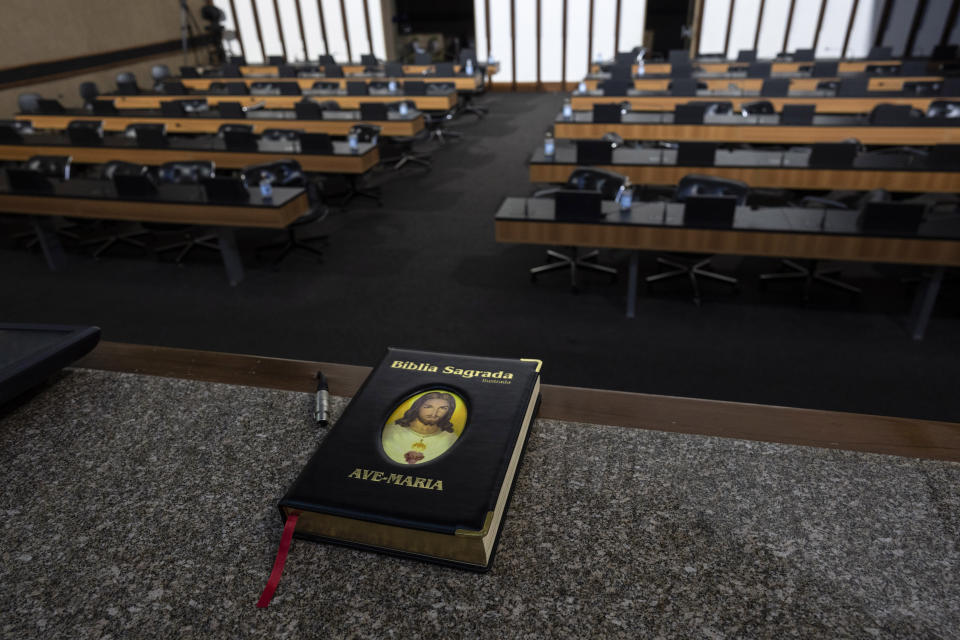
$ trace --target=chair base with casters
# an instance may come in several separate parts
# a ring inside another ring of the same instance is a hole
[[[489,112],[489,108],[474,104],[473,99],[474,95],[468,92],[460,94],[460,102],[458,103],[456,111],[457,115],[462,114],[470,114],[475,115],[478,119],[483,117]]]
[[[156,246],[152,250],[158,255],[179,249],[180,250],[174,260],[175,264],[182,264],[185,258],[196,248],[202,248],[220,252],[221,248],[217,234],[208,230],[195,230],[191,228],[179,229],[159,226],[155,229],[160,232],[176,232],[182,235],[182,239],[168,244]]]
[[[577,275],[578,268],[585,269],[608,274],[612,276],[611,281],[616,281],[618,274],[617,269],[587,261],[597,259],[599,250],[592,250],[579,257],[576,247],[569,247],[570,254],[566,254],[550,249],[546,251],[548,259],[557,260],[530,269],[531,281],[536,281],[537,276],[546,272],[569,268],[570,274],[571,289],[575,294],[578,290]]]
[[[735,289],[739,288],[738,280],[731,276],[724,275],[708,269],[713,256],[695,256],[694,262],[686,263],[679,262],[681,258],[665,257],[657,257],[657,263],[671,268],[671,270],[645,277],[648,286],[652,283],[677,277],[687,276],[691,284],[694,296],[693,301],[698,307],[701,303],[701,296],[699,283],[697,279],[698,276],[712,279],[732,285]]]
[[[428,141],[435,139],[441,143],[445,143],[448,137],[453,138],[459,138],[464,135],[460,132],[454,131],[449,129],[444,126],[445,122],[450,119],[452,114],[448,113],[444,113],[440,115],[427,115],[425,119],[425,123],[429,131]]]
[[[391,146],[398,147],[398,154],[385,158],[380,161],[386,165],[392,165],[393,170],[398,170],[408,163],[415,163],[430,169],[432,166],[430,154],[416,152],[413,147],[414,138],[407,140],[399,140],[395,139],[391,140]]]
[[[147,243],[139,239],[150,234],[150,231],[138,224],[134,225],[122,225],[119,229],[112,232],[107,235],[90,238],[83,240],[77,244],[82,247],[95,244],[99,245],[92,253],[93,258],[98,259],[107,251],[117,245],[123,244],[136,247],[146,252],[147,250]]]
[[[297,229],[304,226],[325,219],[329,210],[325,208],[303,216],[286,228],[286,239],[282,241],[259,246],[256,250],[258,257],[265,252],[279,249],[279,253],[273,259],[272,266],[277,267],[292,251],[299,250],[316,256],[322,263],[323,251],[315,247],[310,243],[319,243],[323,246],[328,245],[328,235],[313,236],[304,238],[297,235]]]
[[[382,195],[377,191],[370,190],[361,188],[359,184],[361,176],[350,174],[346,176],[347,190],[338,206],[344,207],[356,197],[364,197],[374,200],[380,206],[382,206]]]
[[[817,282],[843,290],[855,295],[859,295],[863,291],[859,288],[830,276],[839,273],[840,269],[818,269],[818,260],[810,260],[807,267],[792,260],[785,259],[780,262],[790,270],[781,272],[760,274],[761,285],[773,280],[787,280],[804,279],[802,298],[804,302],[809,300],[812,285]]]

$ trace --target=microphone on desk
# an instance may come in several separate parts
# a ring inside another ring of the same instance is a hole
[[[324,427],[328,426],[329,410],[329,394],[327,380],[322,372],[318,371],[315,376],[317,380],[317,388],[315,400],[315,420],[319,426]]]

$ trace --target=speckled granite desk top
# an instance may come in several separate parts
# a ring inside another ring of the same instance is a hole
[[[282,527],[275,505],[323,435],[311,422],[311,394],[74,369],[28,402],[0,415],[0,474],[3,522],[0,531],[0,636],[7,638],[299,638],[702,637],[948,638],[960,636],[960,464],[544,420],[535,424],[492,572],[476,574],[346,548],[295,541],[276,598],[266,611],[254,606],[270,570]],[[334,398],[333,416],[338,416],[347,400]]]

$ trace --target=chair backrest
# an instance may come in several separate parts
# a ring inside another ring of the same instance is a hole
[[[160,91],[165,94],[170,95],[185,95],[188,93],[184,84],[179,81],[172,81],[168,80],[161,83],[160,86]]]
[[[604,200],[614,200],[626,182],[626,176],[607,170],[581,167],[574,170],[567,179],[566,186],[572,189],[601,192]]]
[[[930,148],[930,153],[927,159],[927,168],[933,170],[955,170],[960,169],[960,144],[938,144]]]
[[[268,56],[268,65],[282,65],[286,63],[286,58],[282,55],[276,55],[272,56]]]
[[[818,61],[814,63],[813,68],[811,72],[811,76],[816,78],[819,77],[836,77],[838,73],[838,62],[834,61]]]
[[[386,103],[365,103],[361,102],[359,106],[361,120],[383,121],[387,120],[387,113],[388,109]]]
[[[308,120],[323,120],[323,110],[319,104],[308,98],[304,98],[304,99],[295,103],[294,108],[297,119]]]
[[[633,82],[629,80],[622,80],[610,79],[602,82],[600,87],[604,95],[609,96],[626,96],[628,92],[633,86]]]
[[[682,141],[678,143],[678,148],[676,162],[677,166],[714,166],[716,151],[719,143],[713,142]]]
[[[342,68],[338,65],[334,63],[329,63],[324,65],[324,76],[332,78],[341,78],[345,77]]]
[[[732,112],[733,106],[732,101],[712,100],[707,100],[703,101],[689,101],[687,105],[702,105],[705,109],[705,115],[717,115],[728,114]]]
[[[873,235],[907,236],[916,234],[925,214],[927,205],[922,203],[889,202],[875,201],[866,203],[858,217],[858,224],[862,233]]]
[[[138,87],[135,75],[131,72],[121,72],[116,75],[117,92],[122,95],[131,95],[139,93],[139,87]]]
[[[167,100],[161,102],[160,106],[161,112],[163,116],[177,118],[186,116],[186,112],[184,106],[181,101],[175,100]],[[223,102],[218,105],[218,110],[222,113],[222,108]]]
[[[813,118],[815,114],[816,105],[807,105],[787,104],[783,106],[780,118],[780,125],[808,126],[813,124]]]
[[[291,65],[283,64],[278,66],[278,77],[297,77],[297,72],[296,68]]]
[[[195,66],[180,66],[179,70],[180,72],[180,76],[184,78],[196,78],[201,77]]]
[[[814,61],[815,57],[814,50],[812,49],[796,49],[792,57],[794,61],[803,62]]]
[[[312,89],[316,90],[329,91],[338,91],[340,86],[338,82],[335,82],[327,80],[320,80],[313,83]]]
[[[461,66],[465,66],[468,59],[472,61],[475,68],[477,66],[477,62],[476,51],[470,48],[465,48],[460,51],[458,58],[458,62]]]
[[[887,126],[894,126],[907,125],[918,115],[910,105],[901,105],[881,103],[875,106],[870,113],[869,118],[869,122],[874,125]],[[923,117],[922,111],[918,116]]]
[[[301,95],[301,90],[298,82],[291,82],[280,82],[274,83],[274,86],[278,88],[280,92],[280,95]]]
[[[69,180],[71,172],[72,162],[71,156],[51,155],[37,155],[28,159],[25,164],[25,168],[47,177]]]
[[[219,76],[226,78],[232,78],[241,77],[240,65],[233,63],[228,63],[222,65],[219,70]]]
[[[93,82],[88,81],[80,84],[79,89],[79,93],[85,104],[89,104],[99,96],[99,91],[97,85]]]
[[[323,66],[324,65],[332,65],[336,64],[334,59],[332,55],[323,54],[319,56],[318,61],[319,65]]]
[[[161,164],[156,175],[161,183],[178,184],[199,184],[204,179],[215,176],[215,163],[211,161],[178,161]]]
[[[307,154],[333,154],[333,145],[329,134],[321,133],[302,133],[300,137],[301,152]]]
[[[257,185],[264,179],[276,186],[304,186],[306,179],[300,164],[296,160],[287,159],[278,161],[246,167],[240,172],[248,185]]]
[[[960,96],[960,78],[956,77],[946,77],[942,82],[940,94],[943,96]]]
[[[688,62],[679,62],[675,63],[671,63],[670,77],[674,78],[691,78],[693,74],[693,65]]]
[[[364,95],[369,95],[369,85],[363,81],[349,81],[346,83],[347,95],[351,96]]]
[[[217,134],[223,138],[227,150],[232,151],[257,151],[257,140],[254,134],[252,125],[228,124],[224,124],[219,127]]]
[[[699,196],[734,196],[738,205],[744,204],[749,191],[747,183],[737,180],[698,174],[688,174],[679,181],[673,199],[681,203],[690,197]]]
[[[668,62],[672,65],[679,63],[688,63],[690,59],[689,56],[689,52],[685,49],[674,49],[669,51],[668,56]]]
[[[774,114],[775,110],[773,105],[770,101],[764,100],[747,103],[741,105],[741,113],[744,115],[767,115]]]
[[[632,66],[629,62],[625,64],[617,64],[609,68],[610,79],[615,80],[628,81],[632,81]]]
[[[576,163],[579,165],[607,165],[612,164],[612,152],[613,148],[611,143],[603,140],[576,140]]]
[[[385,75],[387,77],[403,77],[404,73],[403,64],[396,62],[387,62],[384,67]]]
[[[381,130],[381,127],[375,125],[365,124],[358,124],[351,127],[350,132],[357,134],[357,138],[359,142],[368,142],[376,144]]]
[[[600,103],[593,105],[593,123],[620,123],[622,119],[620,106],[616,104],[606,104]]]
[[[892,47],[888,46],[875,46],[870,49],[867,59],[872,60],[889,60],[893,58],[892,53]]]
[[[788,95],[790,84],[790,78],[769,78],[763,81],[760,95],[763,97],[784,97]]]
[[[100,167],[99,176],[102,179],[111,180],[118,175],[124,175],[128,176],[135,175],[142,175],[148,172],[148,166],[141,164],[118,160],[111,160],[104,164]]]
[[[840,169],[851,168],[854,160],[858,152],[858,145],[851,143],[819,143],[813,145],[808,165],[810,168],[827,169]]]
[[[686,104],[679,104],[675,105],[673,113],[674,117],[673,124],[702,124],[704,120],[704,116],[706,112],[707,105],[703,103],[688,103]]]
[[[747,78],[767,78],[770,76],[772,68],[772,63],[768,62],[750,62],[747,72]]]
[[[18,95],[18,104],[19,110],[23,113],[40,113],[39,102],[41,99],[41,95],[34,93],[24,93]]]
[[[162,148],[167,146],[168,142],[166,136],[166,125],[162,123],[139,123],[129,125],[126,129],[125,133],[135,138],[139,148]]]
[[[17,126],[18,121],[4,120],[6,121],[0,121],[0,144],[6,145],[19,144],[23,144],[24,142],[23,136]]]
[[[423,81],[406,81],[403,86],[404,94],[410,96],[422,96],[426,95],[426,83]]]
[[[217,109],[222,117],[230,119],[246,119],[246,112],[240,102],[218,102]]]
[[[151,67],[151,75],[155,82],[159,82],[166,78],[171,76],[170,70],[168,66],[164,64],[159,64]]]
[[[669,83],[669,90],[671,95],[676,96],[694,96],[697,94],[698,82],[695,78],[676,78]]]
[[[96,120],[76,120],[69,122],[66,131],[72,145],[83,146],[98,146],[103,144],[103,125],[102,121]]]
[[[360,61],[362,65],[369,66],[375,66],[379,64],[379,61],[375,55],[367,53],[369,54],[361,54]]]
[[[223,83],[228,95],[247,95],[250,93],[248,85],[244,82],[236,81]]]
[[[904,60],[901,64],[899,70],[900,75],[905,77],[918,76],[923,76],[928,75],[928,64],[927,60]]]
[[[441,77],[452,77],[455,75],[454,66],[453,62],[441,62],[435,64],[435,72],[436,76]]]
[[[414,53],[414,64],[419,65],[429,65],[433,63],[433,59],[431,53]]]
[[[837,97],[859,97],[867,94],[869,78],[865,77],[854,77],[841,79],[837,91]]]
[[[753,63],[756,59],[756,50],[739,50],[737,58],[737,62],[744,62]]]

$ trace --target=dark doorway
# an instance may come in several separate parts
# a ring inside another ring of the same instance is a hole
[[[475,33],[473,0],[394,0],[394,12],[392,18],[392,25],[396,30],[396,45],[395,58],[411,63],[417,52],[426,52],[436,61],[455,60],[462,48],[474,48]]]
[[[661,54],[665,57],[670,50],[689,48],[692,34],[692,23],[694,12],[693,6],[695,0],[647,0],[646,28],[652,35],[652,41],[649,45],[653,52]]]

